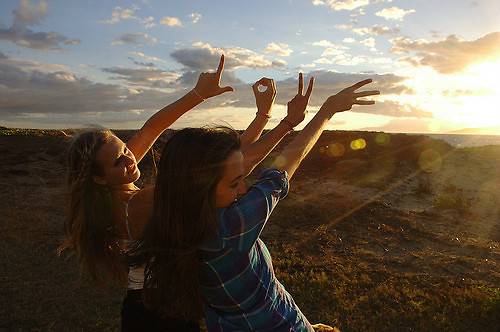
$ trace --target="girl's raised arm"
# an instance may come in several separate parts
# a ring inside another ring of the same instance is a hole
[[[306,109],[309,98],[313,88],[314,80],[311,76],[308,87],[305,95],[303,95],[303,77],[302,73],[299,73],[298,88],[298,93],[288,104],[287,115],[278,125],[257,141],[242,150],[245,160],[245,175],[250,174],[253,169],[270,153],[283,138],[288,133],[305,119]],[[291,104],[295,107],[290,107]]]
[[[263,77],[252,85],[252,89],[254,94],[257,108],[256,116],[247,129],[241,134],[241,147],[243,151],[249,146],[259,139],[265,126],[270,118],[270,114],[273,106],[276,94],[276,88],[274,80],[269,78]],[[262,92],[257,88],[261,85],[267,88]]]
[[[151,147],[159,136],[182,115],[196,106],[206,99],[226,92],[233,91],[231,86],[220,87],[220,81],[224,66],[224,55],[221,55],[220,61],[216,72],[205,73],[201,73],[195,87],[185,95],[178,100],[171,104],[166,106],[149,118],[140,130],[127,142],[127,146],[134,155],[138,163]]]
[[[322,106],[318,112],[314,117],[296,137],[284,150],[276,159],[273,166],[278,169],[287,172],[290,179],[302,161],[310,151],[319,138],[327,123],[335,113],[350,110],[354,104],[361,105],[372,105],[376,102],[365,100],[358,100],[357,98],[381,94],[375,90],[370,91],[354,92],[358,89],[367,84],[372,82],[372,79],[367,79],[344,89],[335,95],[329,97]],[[303,107],[301,102],[292,103],[293,99],[288,105],[288,108]]]

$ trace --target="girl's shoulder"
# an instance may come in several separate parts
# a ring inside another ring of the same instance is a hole
[[[128,226],[133,239],[139,238],[142,234],[143,229],[149,220],[152,215],[154,198],[154,186],[148,186],[144,188],[137,191],[131,195],[128,201],[126,207]]]

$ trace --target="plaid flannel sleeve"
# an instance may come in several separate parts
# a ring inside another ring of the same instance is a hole
[[[250,250],[258,238],[273,210],[279,201],[287,195],[289,187],[287,173],[273,169],[266,169],[261,174],[258,180],[254,185],[250,187],[247,193],[230,206],[218,211],[219,224],[220,228],[219,230],[223,243],[224,248],[228,246],[242,252],[246,252]]]

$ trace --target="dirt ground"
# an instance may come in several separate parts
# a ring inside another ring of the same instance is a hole
[[[279,204],[262,235],[271,252],[277,275],[310,321],[334,325],[344,331],[499,331],[500,324],[500,147],[454,149],[446,143],[419,136],[350,132],[325,132],[292,181],[289,196]],[[60,131],[34,131],[2,129],[0,133],[0,179],[3,189],[0,195],[0,304],[0,331],[118,331],[121,300],[125,290],[117,286],[108,289],[95,287],[79,274],[75,261],[70,257],[57,257],[56,249],[62,238],[65,211],[64,158],[67,139]],[[140,164],[146,182],[151,181],[151,156]],[[351,146],[351,141],[364,138],[365,147],[361,144]],[[120,137],[129,137],[132,132],[118,132]],[[269,164],[276,152],[263,162]],[[287,137],[279,150],[293,137]]]

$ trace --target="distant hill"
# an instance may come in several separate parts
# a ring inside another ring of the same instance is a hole
[[[465,128],[448,132],[448,134],[463,134],[484,135],[500,135],[500,126],[496,126],[498,127],[478,128]]]

